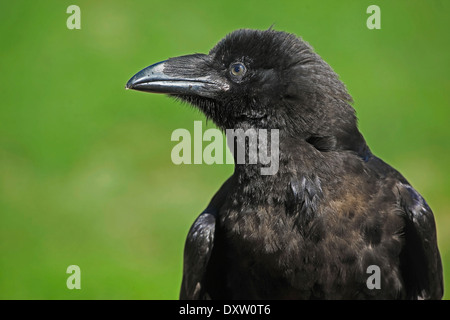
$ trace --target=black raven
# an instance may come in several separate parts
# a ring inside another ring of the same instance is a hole
[[[196,54],[177,57],[151,65],[139,72],[128,81],[126,88],[142,91],[167,94],[197,107],[221,129],[252,129],[279,130],[279,170],[273,174],[261,174],[262,164],[236,163],[233,175],[226,181],[191,227],[185,244],[183,276],[180,299],[441,299],[443,294],[442,266],[437,244],[435,223],[432,211],[422,197],[399,172],[372,154],[358,128],[351,97],[335,72],[305,41],[295,35],[279,31],[241,29],[233,32],[220,41],[208,54]]]

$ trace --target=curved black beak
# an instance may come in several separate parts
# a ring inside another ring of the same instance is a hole
[[[211,67],[210,56],[202,54],[195,54],[193,55],[183,56],[174,58],[154,64],[140,71],[129,80],[126,85],[126,89],[131,89],[135,90],[155,93],[172,94],[196,95],[211,98],[215,97],[218,93],[226,91],[230,88],[226,80],[222,77]]]

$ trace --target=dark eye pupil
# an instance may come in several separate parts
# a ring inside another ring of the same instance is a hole
[[[239,73],[241,71],[242,67],[241,65],[235,65],[234,68],[235,73]]]

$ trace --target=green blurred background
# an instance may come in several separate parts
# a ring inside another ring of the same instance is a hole
[[[191,224],[233,169],[232,165],[173,165],[169,156],[175,143],[169,139],[175,128],[185,128],[193,132],[193,120],[202,120],[207,127],[214,127],[197,111],[163,96],[123,90],[127,80],[143,67],[172,56],[207,51],[226,34],[237,28],[273,28],[301,35],[340,75],[354,98],[361,130],[373,152],[398,169],[427,200],[435,213],[440,247],[447,279],[446,298],[450,297],[450,94],[449,59],[450,1],[333,1],[116,1],[2,1],[0,5],[1,42],[0,69],[0,299],[177,299],[181,277],[184,240]],[[66,9],[71,3],[81,7],[81,30],[68,30]],[[68,290],[66,269],[71,263],[81,267],[81,290]],[[381,30],[368,30],[366,9],[372,3],[381,7]]]

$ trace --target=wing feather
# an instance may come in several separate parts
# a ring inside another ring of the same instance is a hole
[[[405,247],[402,256],[402,271],[407,293],[407,298],[412,299],[441,299],[443,295],[443,280],[442,265],[437,243],[436,229],[434,217],[431,209],[421,195],[409,185],[400,183],[398,189],[400,193],[400,205],[405,217]]]

